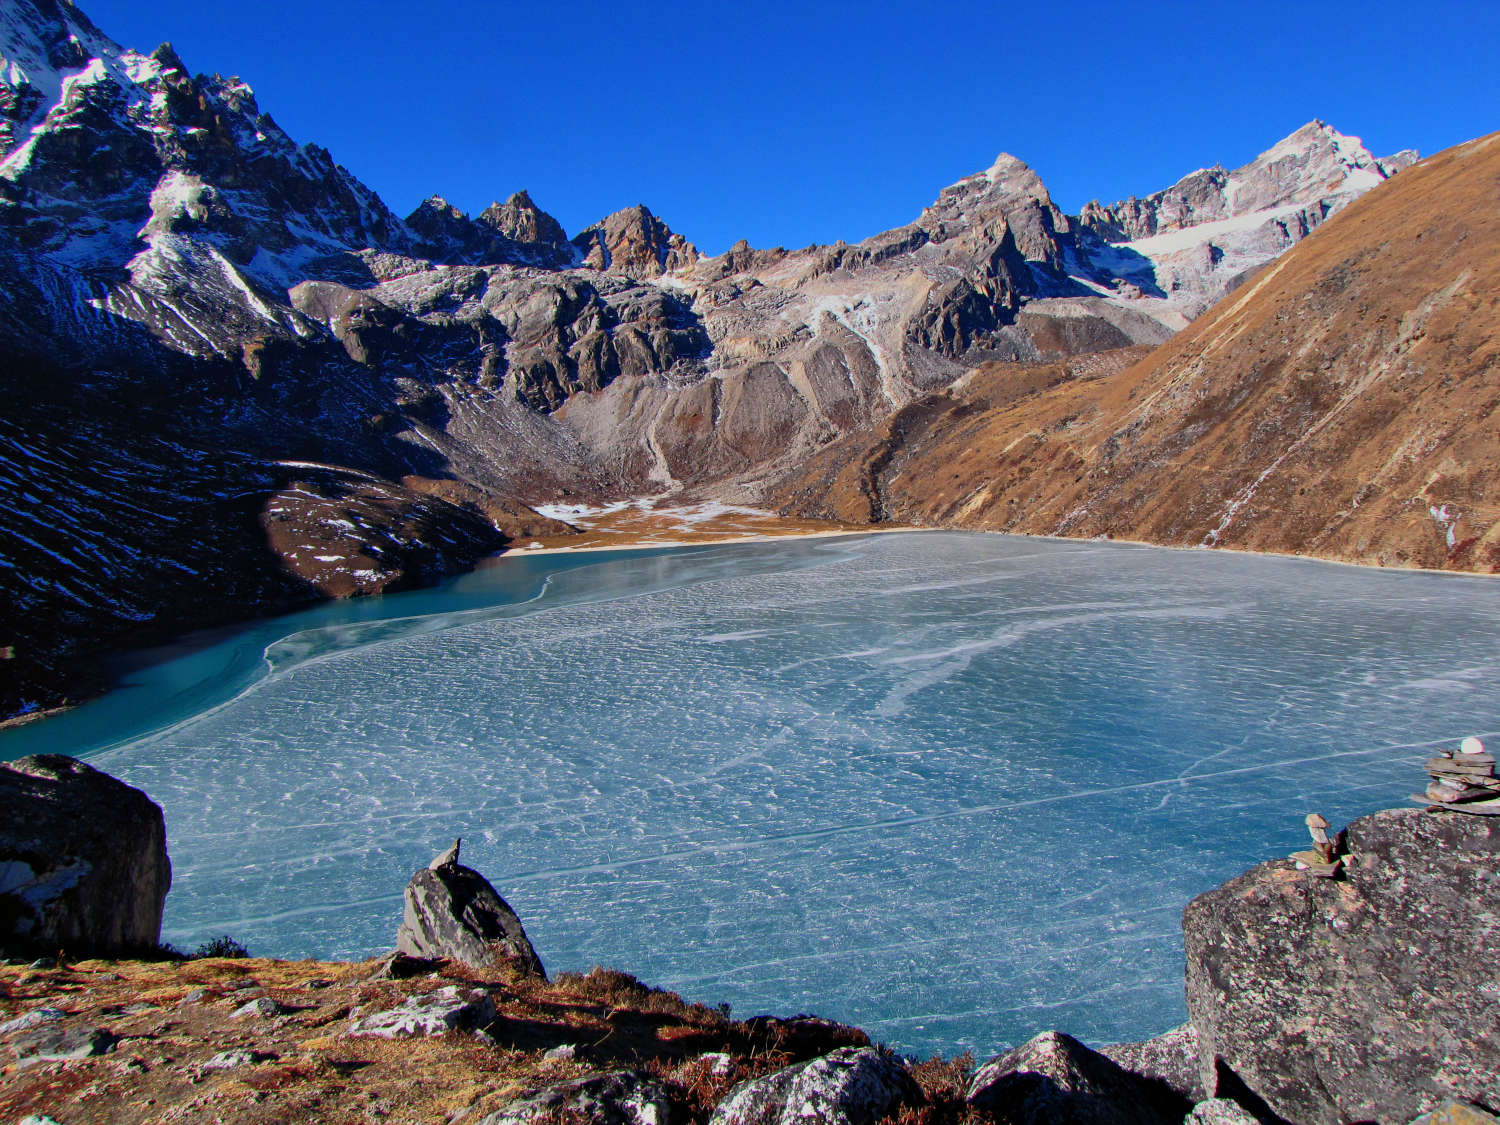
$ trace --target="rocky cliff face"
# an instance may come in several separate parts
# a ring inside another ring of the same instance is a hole
[[[1340,213],[1161,349],[1082,356],[1046,366],[988,365],[944,392],[915,402],[873,429],[829,447],[787,478],[776,496],[798,513],[1047,534],[1126,537],[1164,543],[1306,553],[1355,561],[1489,571],[1500,569],[1500,516],[1491,467],[1500,455],[1492,421],[1499,403],[1494,306],[1500,283],[1495,264],[1500,231],[1487,201],[1500,189],[1500,138],[1491,136],[1427,159]]]
[[[79,590],[62,634],[119,636],[103,586],[68,577],[91,568],[90,551],[123,560],[149,540],[163,591],[186,583],[229,528],[237,574],[227,586],[240,613],[280,607],[297,597],[385,588],[466,565],[505,536],[542,523],[527,503],[696,490],[728,500],[754,500],[832,441],[870,428],[987,363],[1041,362],[1167,340],[1197,308],[1315,224],[1281,222],[1284,235],[1227,251],[1220,223],[1257,225],[1291,207],[1328,214],[1390,170],[1327,126],[1309,126],[1177,212],[1155,198],[1073,219],[1061,213],[1034,172],[1011,156],[947,189],[910,224],[854,244],[730,252],[708,259],[643,206],[620,210],[572,238],[523,191],[471,218],[436,196],[402,220],[320,148],[289,139],[239,79],[192,74],[168,45],[146,55],[115,45],[76,8],[59,0],[18,0],[0,13],[0,372],[22,440],[63,450],[85,432],[105,460],[183,459],[185,477],[217,482],[173,491],[169,473],[135,473],[86,493],[58,484],[58,469],[23,457],[13,468],[38,501],[0,515],[0,548],[26,565],[5,571],[7,619],[22,622],[62,585]],[[255,525],[270,523],[291,462],[321,465],[364,496],[355,555],[384,562],[345,568],[374,578],[327,583],[286,561],[312,542],[256,541]],[[78,645],[20,628],[13,688],[0,692],[0,710],[56,700],[52,674]],[[135,598],[154,630],[206,623],[196,612]],[[118,512],[183,509],[195,514],[158,528]],[[1152,243],[1186,235],[1192,252]]]
[[[171,878],[162,811],[142,793],[79,761],[56,755],[26,757],[0,766],[0,804],[7,812],[0,834],[0,952],[12,957],[65,952],[72,957],[123,955],[154,950],[159,940],[163,907]]]
[[[1374,156],[1355,138],[1344,136],[1322,121],[1313,120],[1241,168],[1229,172],[1218,165],[1189,174],[1172,187],[1140,199],[1134,197],[1110,206],[1087,204],[1079,218],[1080,226],[1120,249],[1150,258],[1157,283],[1186,315],[1195,316],[1237,285],[1249,272],[1311,233],[1321,222],[1360,195],[1416,161],[1417,153],[1409,150],[1381,159]]]

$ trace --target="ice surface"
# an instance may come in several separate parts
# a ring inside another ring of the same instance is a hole
[[[738,1013],[812,1011],[851,1021],[903,1050],[988,1053],[1051,1026],[1097,1041],[1144,1038],[1183,1019],[1180,911],[1189,898],[1258,862],[1306,845],[1303,816],[1315,808],[1335,823],[1406,800],[1431,745],[1500,731],[1500,582],[1212,552],[934,532],[603,556],[534,556],[498,565],[448,588],[261,623],[156,671],[165,727],[90,756],[165,806],[174,871],[165,937],[185,947],[226,931],[262,955],[366,955],[392,946],[405,879],[455,838],[517,910],[550,970],[612,965]],[[87,745],[88,707],[12,735],[74,732]],[[44,748],[0,739],[5,758]]]

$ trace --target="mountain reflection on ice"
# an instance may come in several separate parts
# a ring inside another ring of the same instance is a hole
[[[1098,1042],[1151,1036],[1184,1019],[1179,913],[1189,898],[1255,863],[1306,845],[1303,814],[1316,808],[1336,824],[1418,792],[1428,745],[1500,728],[1500,582],[1232,554],[931,532],[566,561],[544,592],[534,572],[520,604],[385,600],[392,620],[305,627],[268,645],[272,670],[229,701],[93,758],[164,805],[175,870],[166,937],[185,946],[226,931],[263,956],[363,956],[392,945],[406,877],[455,838],[516,908],[550,970],[608,964],[740,1014],[812,1011],[857,1023],[900,1050],[987,1053],[1049,1026]],[[264,622],[249,643],[267,650]]]

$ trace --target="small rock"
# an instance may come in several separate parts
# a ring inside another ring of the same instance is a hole
[[[543,1059],[549,1061],[571,1061],[577,1056],[577,1047],[573,1044],[563,1044],[547,1050],[543,1055]]]
[[[46,1115],[30,1115],[21,1119],[18,1125],[60,1125],[62,1124],[50,1116]]]
[[[54,1007],[41,1007],[22,1014],[5,1023],[0,1024],[0,1034],[6,1034],[27,1029],[65,1018],[66,1013]]]
[[[310,991],[322,990],[332,986],[334,983],[332,980],[324,978],[312,978],[305,982],[304,988]]]
[[[415,957],[399,951],[384,959],[367,980],[393,979],[400,980],[433,973],[443,964],[443,960]]]
[[[178,1003],[181,1006],[199,1003],[203,1001],[207,998],[208,994],[206,989],[199,987],[191,990],[186,994],[182,998]]]
[[[492,998],[480,989],[464,993],[456,986],[447,986],[432,993],[408,998],[399,1008],[374,1013],[355,1019],[347,1035],[392,1038],[439,1035],[455,1029],[471,1029],[487,1025],[495,1019],[496,1011]]]
[[[734,1058],[725,1052],[708,1052],[700,1055],[700,1060],[710,1064],[710,1072],[717,1077],[723,1077],[731,1073],[735,1066]]]
[[[1258,1119],[1235,1101],[1224,1098],[1210,1098],[1196,1103],[1186,1120],[1185,1125],[1259,1125]]]
[[[595,1125],[669,1125],[671,1117],[670,1104],[666,1090],[656,1081],[631,1071],[615,1071],[562,1083],[509,1103],[479,1121],[476,1125],[537,1125],[542,1122],[581,1119]]]
[[[261,987],[259,982],[251,978],[242,978],[226,984],[223,987],[225,992],[230,992],[247,990]]]
[[[871,1047],[841,1048],[829,1054],[737,1085],[713,1112],[709,1125],[791,1125],[811,1119],[831,1125],[872,1125],[888,1115],[902,1102],[919,1100],[920,1091],[898,1059]]]
[[[229,1018],[236,1019],[249,1016],[270,1017],[281,1015],[287,1010],[281,1005],[269,997],[262,996],[251,1000],[234,1011]]]
[[[105,1054],[113,1050],[119,1039],[108,1031],[100,1028],[47,1026],[18,1038],[13,1045],[17,1059],[23,1065],[52,1061],[71,1061]]]
[[[277,1055],[245,1049],[235,1049],[219,1052],[200,1066],[202,1070],[234,1069],[243,1066],[274,1060]]]

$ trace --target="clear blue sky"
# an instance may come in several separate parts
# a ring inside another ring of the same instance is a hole
[[[403,215],[434,192],[472,213],[523,186],[572,233],[609,212],[641,201],[710,254],[745,236],[756,246],[854,240],[908,221],[943,187],[1010,151],[1036,168],[1063,209],[1155,190],[1205,164],[1240,164],[1314,116],[1361,138],[1380,156],[1410,146],[1426,154],[1500,127],[1500,2],[1348,3],[1003,3],[793,2],[651,4],[598,0],[522,4],[459,0],[426,7],[392,0],[261,0],[253,5],[174,0],[82,0],[81,6],[112,38],[143,51],[169,39],[192,71],[240,75],[255,89],[260,104],[297,140],[320,143]]]

